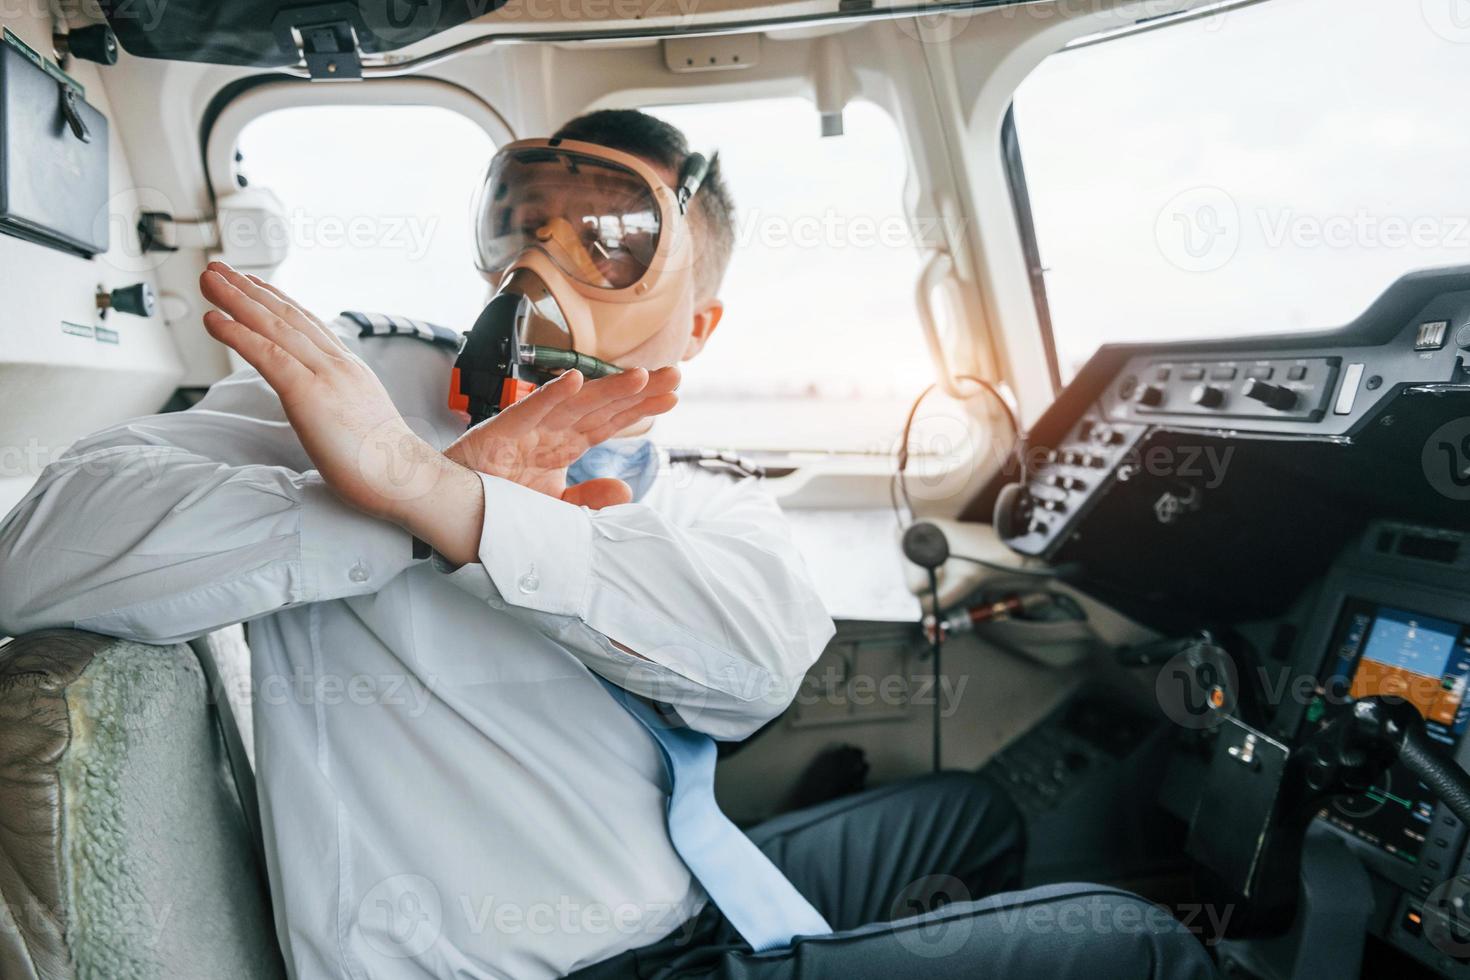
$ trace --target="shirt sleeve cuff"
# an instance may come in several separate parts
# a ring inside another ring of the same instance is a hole
[[[484,524],[479,549],[480,560],[504,600],[510,604],[550,614],[583,618],[590,575],[593,530],[589,511],[501,478],[481,474],[484,487]]]
[[[396,525],[367,515],[342,502],[314,472],[302,478],[300,508],[300,537],[302,576],[306,592],[305,602],[378,592],[404,570],[419,562],[413,556],[413,535]]]

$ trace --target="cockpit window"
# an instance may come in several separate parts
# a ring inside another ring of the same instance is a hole
[[[398,314],[467,330],[486,302],[488,287],[476,269],[470,203],[495,148],[483,128],[449,108],[416,105],[348,106],[299,106],[271,112],[250,123],[240,135],[241,171],[253,187],[269,188],[284,204],[289,245],[287,259],[272,278],[276,285],[327,318],[345,309]]]
[[[1125,340],[1170,340],[1325,329],[1349,322],[1401,274],[1424,267],[1470,263],[1470,196],[1464,175],[1463,94],[1470,85],[1470,23],[1430,13],[1453,4],[1383,3],[1370,0],[1296,0],[1234,9],[1178,25],[1063,51],[1044,62],[1015,93],[1015,119],[1063,381],[1102,343]]]
[[[736,239],[731,266],[720,290],[726,312],[707,349],[686,365],[680,407],[657,424],[660,442],[754,451],[808,451],[887,455],[892,454],[911,401],[934,378],[913,298],[922,258],[919,237],[902,204],[908,166],[900,131],[891,116],[870,102],[854,102],[845,109],[845,135],[821,138],[818,113],[804,98],[655,106],[648,110],[685,130],[695,151],[717,151],[736,205]],[[476,270],[470,200],[495,149],[481,128],[449,109],[427,106],[311,106],[274,111],[249,124],[240,138],[241,168],[252,186],[268,187],[284,201],[291,237],[289,256],[274,278],[284,290],[325,315],[351,308],[391,312],[467,329],[485,302],[488,287]],[[929,398],[925,413],[964,414],[941,397]]]
[[[705,351],[686,365],[680,408],[658,423],[663,441],[749,450],[808,450],[888,454],[893,451],[910,402],[933,378],[913,297],[922,258],[902,201],[908,166],[900,131],[891,117],[872,103],[854,102],[845,109],[845,135],[821,138],[818,113],[806,99],[786,98],[709,104],[651,107],[647,110],[683,129],[695,151],[717,151],[736,206],[736,238],[731,266],[720,291],[726,314]]]

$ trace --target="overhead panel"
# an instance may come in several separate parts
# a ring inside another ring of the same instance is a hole
[[[402,48],[499,9],[506,0],[351,0],[315,4],[285,3],[274,0],[166,0],[103,0],[102,9],[125,51],[141,57],[261,67],[288,66],[320,56],[323,76],[352,77],[357,54],[382,54]]]

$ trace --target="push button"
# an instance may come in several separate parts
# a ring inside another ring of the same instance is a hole
[[[1421,323],[1417,332],[1414,348],[1417,351],[1429,351],[1438,350],[1444,347],[1449,323],[1446,319]]]
[[[1303,365],[1297,365],[1289,368],[1287,376],[1288,380],[1299,381],[1306,378],[1308,371],[1307,367]]]
[[[1366,367],[1362,362],[1349,364],[1344,372],[1342,382],[1334,408],[1334,413],[1340,415],[1346,415],[1352,412],[1362,376]]]
[[[533,594],[538,591],[541,583],[533,565],[530,570],[520,577],[517,583],[518,590],[525,594]]]

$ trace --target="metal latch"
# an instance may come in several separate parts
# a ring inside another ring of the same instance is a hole
[[[219,237],[215,221],[211,219],[176,219],[171,213],[160,211],[142,211],[137,226],[141,250],[145,253],[162,252],[168,253],[175,252],[181,248],[214,250],[219,247]]]
[[[61,111],[73,135],[83,143],[90,143],[92,139],[90,129],[86,124],[78,106],[80,99],[77,92],[72,86],[62,83],[60,87],[61,101]]]
[[[361,80],[363,76],[361,58],[356,31],[350,23],[341,20],[320,24],[299,26],[300,49],[308,71],[312,80]]]

